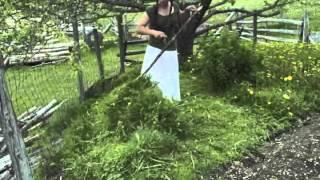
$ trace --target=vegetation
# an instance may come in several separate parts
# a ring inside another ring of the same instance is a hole
[[[139,66],[130,67],[128,72],[122,75],[114,83],[117,87],[110,93],[106,93],[80,104],[74,99],[78,98],[76,79],[77,70],[82,69],[85,74],[86,88],[97,81],[98,76],[94,53],[85,48],[81,49],[81,57],[83,64],[77,65],[72,61],[64,64],[34,68],[26,67],[9,68],[5,71],[13,99],[13,104],[18,115],[29,107],[41,105],[54,98],[61,100],[68,99],[72,101],[63,107],[52,119],[39,144],[43,151],[41,164],[36,173],[36,179],[49,179],[62,177],[66,179],[144,179],[202,179],[202,172],[240,157],[248,151],[255,148],[271,135],[291,126],[298,119],[305,116],[310,112],[319,111],[319,84],[320,74],[318,45],[273,43],[256,45],[242,42],[234,33],[224,32],[220,38],[210,38],[202,39],[199,46],[202,47],[193,60],[185,63],[190,72],[181,72],[181,82],[183,101],[173,102],[163,98],[158,88],[147,78],[136,79],[140,70]],[[6,24],[5,28],[13,30],[7,34],[0,34],[0,67],[2,67],[3,55],[10,55],[16,53],[27,53],[27,49],[19,49],[22,43],[36,36],[38,41],[45,41],[45,34],[28,30],[38,27],[38,31],[49,29],[55,32],[51,26],[61,20],[76,23],[77,18],[81,18],[100,8],[107,12],[111,11],[108,3],[89,4],[92,1],[83,1],[78,10],[72,1],[57,1],[51,10],[46,3],[42,4],[50,12],[34,27],[27,26],[23,17],[17,24],[17,29],[13,28],[12,23],[8,23],[6,14],[0,17]],[[118,70],[117,49],[113,46],[104,50],[103,57],[107,76]],[[27,15],[32,18],[32,9],[42,10],[33,3],[29,6],[23,1],[20,7],[28,7],[17,16]],[[57,19],[51,19],[49,14],[56,12],[64,14]],[[229,12],[228,7],[241,7],[241,0],[232,6],[222,6]],[[15,8],[14,3],[0,0],[0,4],[4,2],[9,7]],[[217,13],[200,17],[208,20]],[[212,5],[211,1],[201,1],[205,5]],[[19,27],[24,27],[25,31],[19,35]],[[58,141],[63,140],[56,147],[51,144]],[[234,1],[225,1],[225,5],[229,3],[233,5]],[[194,32],[189,40],[193,43]],[[19,43],[10,45],[14,39]],[[18,12],[12,10],[10,16]],[[273,11],[277,6],[266,10]],[[209,11],[207,6],[203,13]],[[195,23],[194,30],[199,24]],[[97,17],[91,17],[95,21]]]
[[[7,69],[6,77],[13,101],[16,112],[18,115],[22,113],[32,106],[40,106],[45,104],[54,99],[62,101],[66,99],[70,99],[77,98],[79,94],[77,87],[77,72],[78,68],[84,72],[86,87],[87,88],[99,79],[98,68],[95,53],[86,48],[83,48],[82,52],[82,63],[80,68],[74,61],[69,61],[61,64],[50,66],[44,66],[35,68],[26,66],[24,67],[15,67]],[[116,47],[108,46],[102,55],[105,71],[105,76],[109,77],[119,71],[119,61],[116,55],[118,51]],[[34,98],[35,95],[38,98]]]
[[[261,57],[257,54],[256,54],[252,48],[253,44],[251,43],[241,43],[237,34],[224,32],[221,38],[217,38],[213,36],[204,38],[204,39],[200,45],[201,49],[199,51],[199,65],[196,70],[201,72],[204,78],[208,80],[208,86],[213,90],[217,91],[219,90],[224,91],[232,85],[244,81],[254,82],[256,77],[255,78],[255,73],[259,67],[261,69]]]
[[[256,147],[272,134],[291,126],[295,120],[309,112],[318,111],[317,103],[319,102],[317,80],[320,76],[319,69],[316,64],[318,45],[272,43],[267,45],[259,44],[255,48],[235,39],[230,33],[224,33],[221,39],[217,39],[212,45],[218,52],[225,50],[225,42],[232,41],[237,48],[229,48],[228,54],[234,53],[232,57],[242,57],[243,52],[248,52],[248,56],[257,61],[245,61],[229,58],[230,62],[235,61],[262,66],[258,69],[253,69],[251,79],[242,78],[239,82],[238,75],[227,76],[226,80],[232,83],[222,92],[212,91],[202,79],[208,79],[215,84],[221,80],[201,75],[200,66],[206,62],[204,55],[213,52],[209,47],[200,53],[198,63],[191,62],[190,66],[195,69],[192,73],[185,73],[181,74],[183,102],[171,102],[162,98],[158,89],[147,79],[133,80],[139,73],[139,67],[133,68],[131,72],[126,73],[118,82],[124,82],[109,94],[102,95],[100,99],[94,99],[73,111],[67,111],[66,118],[57,118],[48,131],[49,142],[53,139],[63,137],[62,148],[50,149],[44,155],[45,162],[39,170],[39,177],[49,177],[61,175],[69,179],[76,179],[80,177],[87,179],[190,179],[201,178],[201,174],[207,169],[240,157],[249,150]],[[214,62],[226,57],[216,53]],[[225,71],[229,66],[221,66]],[[216,66],[207,66],[215,70]],[[240,53],[238,49],[244,48]]]

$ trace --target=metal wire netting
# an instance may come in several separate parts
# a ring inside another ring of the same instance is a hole
[[[91,50],[83,43],[81,43],[81,61],[79,65],[72,61],[72,56],[69,50],[73,45],[72,39],[68,39],[66,43],[57,43],[39,46],[41,49],[31,57],[21,62],[17,62],[8,68],[6,74],[6,78],[11,97],[12,97],[13,105],[17,115],[19,115],[31,108],[35,106],[44,106],[54,99],[60,102],[69,99],[74,99],[79,97],[77,73],[78,75],[78,69],[82,71],[83,75],[83,82],[85,90],[86,90],[100,79],[99,74],[95,50]],[[106,77],[119,72],[119,61],[117,56],[118,50],[116,43],[111,42],[102,47],[102,59]]]

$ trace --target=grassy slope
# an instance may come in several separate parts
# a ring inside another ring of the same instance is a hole
[[[276,132],[288,126],[293,117],[298,117],[300,113],[316,109],[319,89],[317,81],[319,74],[319,67],[314,64],[318,58],[318,46],[309,46],[290,44],[275,43],[257,46],[258,51],[263,53],[265,69],[261,70],[258,80],[258,86],[238,84],[234,89],[222,94],[211,94],[202,79],[189,73],[181,73],[181,84],[183,101],[175,105],[181,113],[178,117],[183,117],[186,124],[193,123],[188,132],[193,135],[182,138],[175,138],[149,128],[145,128],[130,135],[126,142],[117,137],[117,129],[110,129],[110,120],[107,113],[122,89],[117,87],[111,94],[106,94],[97,99],[89,101],[86,107],[74,107],[74,111],[67,112],[66,116],[55,123],[55,136],[64,138],[64,148],[48,157],[47,162],[55,162],[48,163],[49,169],[55,169],[55,164],[63,167],[68,179],[75,179],[75,177],[82,176],[86,179],[97,177],[122,177],[132,179],[142,179],[153,176],[162,179],[169,177],[173,179],[192,179],[199,178],[196,173],[240,157],[249,148],[254,148],[271,133]],[[125,82],[137,76],[129,73],[124,75],[128,77]],[[121,100],[129,97],[120,97]],[[131,104],[123,104],[128,107]],[[86,168],[86,174],[82,170]]]
[[[177,150],[172,154],[164,153],[155,155],[160,159],[166,159],[166,163],[170,164],[169,169],[158,169],[158,173],[168,174],[171,178],[184,180],[196,178],[196,172],[228,161],[237,157],[243,153],[246,148],[253,147],[268,135],[267,127],[248,108],[236,106],[231,104],[222,97],[210,95],[207,91],[205,85],[196,77],[182,72],[181,77],[181,82],[183,101],[178,106],[179,110],[188,117],[186,121],[191,121],[193,125],[190,130],[192,136],[188,136],[182,139],[177,139]],[[118,95],[119,87],[110,94],[102,96],[100,99],[90,101],[89,108],[77,110],[69,115],[69,119],[56,122],[54,127],[62,134],[66,142],[64,151],[69,152],[64,155],[67,159],[60,162],[68,168],[71,174],[82,174],[79,169],[87,167],[89,174],[96,173],[101,177],[104,170],[99,170],[104,163],[110,163],[109,158],[113,157],[115,162],[123,161],[123,158],[129,158],[130,154],[136,152],[139,145],[135,144],[135,140],[136,136],[132,135],[130,141],[125,142],[118,140],[116,136],[110,136],[108,129],[109,120],[105,113]],[[61,125],[70,123],[65,131],[61,132]],[[139,173],[131,174],[126,177],[138,178]],[[142,169],[149,169],[150,167],[142,163]],[[136,161],[141,155],[136,155],[131,161]],[[93,164],[102,162],[101,166]],[[165,165],[159,161],[159,166]],[[78,144],[73,149],[74,143]],[[80,151],[77,147],[82,147]],[[91,159],[93,155],[96,159]],[[74,165],[69,164],[74,161]],[[89,154],[84,156],[80,154]],[[86,134],[83,134],[85,129]]]

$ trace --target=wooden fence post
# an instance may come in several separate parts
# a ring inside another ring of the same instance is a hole
[[[120,73],[124,73],[125,71],[125,55],[126,51],[124,37],[123,19],[123,15],[121,14],[117,16],[118,30],[118,37],[119,47],[120,63]]]
[[[300,26],[299,40],[300,43],[303,42],[304,26],[304,18],[302,18],[302,22]]]
[[[233,27],[232,29],[232,24],[229,24],[228,26],[228,30],[231,31],[232,31]],[[233,17],[234,16],[237,14],[234,12],[232,12],[229,16]],[[230,19],[231,19],[231,18],[230,17]]]
[[[253,19],[253,41],[255,45],[257,42],[257,35],[258,21],[257,23],[258,19],[258,16],[256,12],[254,12]]]
[[[302,42],[309,42],[309,21],[308,12],[306,11],[304,11],[303,26],[303,33]]]
[[[83,80],[83,73],[81,69],[81,59],[80,50],[79,33],[78,22],[77,17],[74,17],[72,24],[73,28],[73,33],[74,47],[73,51],[76,64],[77,62],[78,67],[77,71],[78,77],[78,86],[80,97],[80,101],[84,101],[85,97],[84,83]]]
[[[104,78],[104,66],[102,60],[102,55],[100,46],[102,42],[100,42],[100,41],[97,29],[95,29],[97,28],[93,29],[93,32],[95,41],[94,46],[95,44],[95,49],[97,60],[98,67],[100,78],[102,81]]]
[[[128,15],[124,14],[123,23],[123,29],[124,37],[123,35],[124,39],[123,38],[124,46],[124,54],[125,54],[124,60],[126,63],[127,59],[126,58],[128,54],[127,53],[128,49],[129,33],[129,26],[127,20],[127,16]]]
[[[236,28],[238,31],[240,28],[240,26],[238,22],[235,22]],[[236,18],[238,18],[240,14],[237,12],[236,13]]]
[[[5,81],[5,69],[3,63],[3,59],[0,59],[0,124],[5,140],[5,142],[8,148],[13,168],[15,173],[16,179],[21,180],[32,180],[32,175],[30,165],[28,159],[24,142],[20,131],[17,126],[16,121],[16,116],[14,112],[11,100],[9,96],[7,85]]]
[[[86,30],[86,29],[84,21],[82,21],[82,31],[83,35],[82,33],[83,37],[84,41],[86,38],[86,32],[85,34]]]

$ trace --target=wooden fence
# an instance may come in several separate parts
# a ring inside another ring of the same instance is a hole
[[[309,36],[310,32],[309,25],[309,17],[306,11],[303,16],[302,20],[287,19],[273,18],[265,18],[261,17],[260,18],[258,14],[254,14],[250,20],[246,19],[237,22],[228,26],[229,30],[235,29],[239,31],[241,39],[248,40],[256,42],[266,42],[270,41],[285,42],[290,42],[294,43],[301,42],[310,42]],[[130,60],[127,56],[137,55],[145,53],[145,50],[139,50],[129,51],[128,46],[132,45],[143,44],[149,41],[148,40],[140,39],[135,39],[133,40],[129,38],[130,30],[134,25],[132,24],[127,24],[125,16],[120,15],[117,17],[118,25],[119,47],[120,52],[119,56],[121,62],[135,62],[134,60]],[[226,18],[225,23],[240,15],[239,13],[233,12]],[[226,27],[219,27],[213,35],[220,35],[221,31]],[[267,28],[271,25],[275,26],[287,26],[291,28]],[[266,26],[262,28],[261,25]]]
[[[252,40],[255,42],[265,42],[269,41],[288,42],[296,43],[299,42],[309,42],[309,36],[310,32],[309,27],[309,17],[306,11],[303,16],[302,20],[287,19],[267,18],[263,18],[256,14],[254,14],[252,20],[247,20],[237,21],[234,26],[241,34],[241,38],[245,40]],[[275,27],[276,28],[267,28],[271,25],[276,26],[280,26],[280,28]],[[283,26],[289,27],[291,28],[281,28]],[[286,35],[288,37],[282,37]],[[260,27],[262,25],[265,27]]]
[[[126,16],[122,15],[117,16],[118,26],[119,46],[119,52],[120,50],[119,58],[120,56],[120,61],[124,63],[127,62],[138,62],[134,60],[128,58],[128,56],[143,54],[145,53],[145,50],[135,50],[129,51],[128,48],[129,45],[133,45],[144,44],[148,42],[148,40],[142,39],[134,39],[130,38],[130,30],[136,25],[126,23]]]

